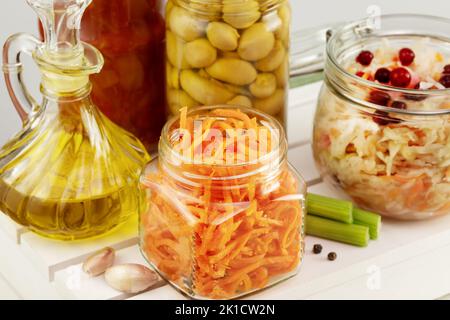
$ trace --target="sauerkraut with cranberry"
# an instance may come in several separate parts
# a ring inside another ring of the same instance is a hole
[[[377,90],[373,87],[356,84],[369,107],[363,107],[330,89],[329,85],[322,90],[315,121],[314,138],[314,152],[316,161],[325,179],[331,180],[333,184],[338,185],[361,206],[395,218],[404,219],[422,219],[450,212],[450,92],[450,59],[428,44],[425,39],[409,47],[395,47],[385,39],[376,50],[363,50],[357,54],[344,65],[347,72],[377,84],[386,86],[386,90]],[[412,89],[418,94],[411,94]]]

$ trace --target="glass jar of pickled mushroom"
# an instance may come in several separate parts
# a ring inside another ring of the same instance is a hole
[[[138,137],[144,144],[148,150],[156,149],[161,130],[166,120],[165,73],[165,23],[161,11],[161,0],[95,0],[87,10],[82,20],[81,35],[82,39],[98,48],[102,53],[105,59],[105,66],[101,73],[92,77],[93,86],[92,99],[109,118]]]
[[[381,17],[374,25],[371,20],[353,23],[333,32],[327,43],[326,78],[319,99],[314,128],[313,146],[315,159],[324,179],[346,193],[360,206],[397,219],[422,219],[450,213],[450,36],[446,30],[450,30],[450,20],[424,16],[395,15]]]
[[[213,0],[169,0],[166,7],[167,69],[167,85],[170,114],[177,114],[180,108],[204,105],[229,104],[255,108],[277,118],[281,123],[285,123],[288,92],[289,67],[290,28],[291,12],[289,2],[285,0],[225,0],[221,1]]]
[[[302,260],[304,245],[304,206],[306,187],[303,179],[287,162],[287,144],[282,126],[273,118],[253,109],[222,106],[194,108],[187,112],[187,108],[183,108],[180,115],[169,121],[163,130],[159,146],[159,158],[151,161],[140,180],[147,199],[140,217],[140,244],[143,255],[156,270],[175,287],[188,296],[199,299],[222,299],[235,298],[267,287],[295,275]]]

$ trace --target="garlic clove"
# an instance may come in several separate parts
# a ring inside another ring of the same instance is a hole
[[[115,256],[115,249],[107,247],[95,253],[86,259],[82,267],[84,272],[93,277],[98,276],[102,274],[110,267],[114,264]]]
[[[153,271],[146,267],[142,265],[136,264],[124,264],[111,267],[107,269],[105,275],[105,279],[108,285],[117,290],[122,292],[129,293],[138,293],[143,291],[149,288],[155,284],[159,280],[159,276]]]

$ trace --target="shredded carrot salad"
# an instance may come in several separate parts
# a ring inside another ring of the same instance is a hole
[[[286,162],[278,159],[279,164],[264,170],[258,170],[274,160],[249,162],[249,155],[254,147],[260,160],[276,148],[273,132],[255,117],[251,118],[240,110],[226,108],[209,111],[202,115],[190,116],[183,109],[180,120],[169,132],[174,137],[171,142],[173,148],[182,144],[191,148],[193,154],[202,149],[203,162],[199,164],[188,161],[175,164],[160,158],[158,172],[148,174],[143,186],[148,189],[148,205],[141,217],[142,249],[149,261],[170,281],[191,296],[217,299],[232,298],[260,289],[294,274],[300,262],[303,250],[303,198],[299,191],[302,183]],[[222,136],[230,138],[231,129],[255,129],[256,144],[236,137],[218,142],[207,135],[211,128],[218,129]],[[230,149],[235,155],[235,159],[242,159],[242,165],[222,165]],[[195,131],[195,121],[201,119],[202,125],[201,134]],[[269,148],[259,148],[263,136]],[[186,180],[187,175],[196,179]],[[195,135],[202,138],[196,140]]]

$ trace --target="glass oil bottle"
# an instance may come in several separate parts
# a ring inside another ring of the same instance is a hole
[[[26,0],[37,13],[44,28],[45,38],[44,44],[28,34],[18,34],[9,38],[4,47],[3,59],[6,84],[13,103],[23,122],[23,129],[0,150],[0,209],[18,223],[43,236],[61,240],[83,239],[100,235],[119,225],[138,212],[142,196],[137,186],[141,169],[150,158],[139,140],[107,119],[92,102],[90,97],[91,87],[89,76],[99,72],[103,65],[103,57],[97,49],[79,40],[80,19],[91,0]],[[41,90],[44,100],[38,105],[23,84],[21,58],[22,54],[30,54],[42,72]]]

